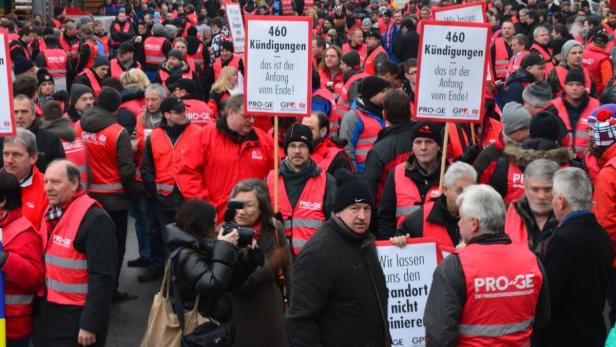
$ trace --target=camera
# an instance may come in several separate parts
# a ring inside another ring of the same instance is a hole
[[[253,235],[253,228],[239,227],[234,221],[237,209],[244,209],[245,201],[237,199],[230,199],[227,204],[227,205],[224,217],[224,222],[222,225],[223,231],[223,235],[226,235],[236,229],[239,234],[238,244],[238,248],[244,248],[252,243]]]

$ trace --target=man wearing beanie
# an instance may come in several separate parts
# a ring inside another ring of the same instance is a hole
[[[14,62],[13,65],[14,65],[13,70],[15,77],[18,77],[24,75],[30,76],[36,79],[36,68],[32,61],[19,56]]]
[[[127,231],[128,211],[131,201],[136,196],[135,167],[129,133],[117,122],[117,113],[122,100],[120,94],[115,89],[108,87],[103,87],[93,107],[84,110],[81,120],[75,126],[76,136],[81,138],[85,145],[88,154],[91,174],[90,184],[88,188],[88,194],[99,202],[113,220],[115,225],[117,251],[115,286],[113,297],[114,302],[133,299],[137,297],[124,292],[118,291],[119,277],[124,257]]]
[[[343,81],[344,83],[339,95],[336,106],[335,112],[338,114],[337,118],[342,119],[345,113],[350,109],[350,105],[355,101],[358,95],[358,89],[359,83],[363,78],[369,76],[362,71],[361,56],[355,51],[351,50],[351,51],[342,56],[340,67],[343,73]]]
[[[506,144],[520,144],[529,137],[529,131],[531,119],[530,113],[520,104],[516,102],[510,102],[503,108],[501,117],[502,127],[502,134],[494,144],[486,147],[482,150],[473,164],[478,176],[478,182],[486,184],[489,183],[498,159],[502,157],[502,154]]]
[[[138,56],[144,57],[143,64],[143,70],[152,82],[156,77],[156,72],[167,56],[172,47],[171,43],[167,40],[164,26],[158,23],[153,25],[152,30],[153,35],[149,36],[143,40],[143,44],[135,47],[144,51],[139,52]]]
[[[154,197],[154,220],[150,224],[150,247],[165,250],[162,234],[166,225],[174,222],[174,218],[178,208],[185,200],[180,191],[175,180],[176,173],[179,168],[179,163],[187,147],[193,145],[202,128],[194,124],[187,118],[185,105],[181,98],[171,96],[164,99],[159,106],[164,118],[160,126],[152,130],[151,134],[146,140],[142,160],[141,173],[148,195]],[[164,257],[160,259],[152,257],[150,261],[150,266],[136,279],[140,282],[152,281],[161,278],[164,272]]]
[[[523,104],[524,108],[533,116],[537,113],[544,109],[552,100],[552,92],[549,86],[546,82],[542,81],[537,81],[527,86],[524,90],[522,94]]]
[[[67,113],[73,123],[79,121],[84,110],[93,106],[94,100],[93,91],[87,85],[76,83],[71,86],[70,99],[69,104],[67,109]]]
[[[592,38],[592,42],[588,43],[583,53],[583,66],[588,69],[597,88],[596,95],[600,96],[603,91],[607,86],[609,81],[613,76],[613,68],[610,56],[606,49],[610,39],[604,26],[609,25],[606,23],[602,25],[596,26],[590,30],[588,36]],[[610,17],[616,17],[614,14]]]
[[[394,236],[397,228],[409,214],[413,212],[426,202],[440,195],[439,191],[440,175],[440,155],[442,139],[442,127],[436,123],[418,121],[410,135],[411,152],[407,160],[395,166],[389,173],[385,182],[380,206],[378,212],[378,239],[388,239]]]
[[[214,72],[214,79],[217,80],[223,67],[228,66],[235,67],[237,71],[243,75],[244,69],[244,65],[243,60],[240,55],[235,55],[234,52],[233,42],[225,40],[220,43],[220,55],[214,62],[212,67]]]
[[[366,36],[367,56],[364,63],[364,72],[371,76],[376,76],[376,74],[378,67],[383,61],[387,60],[387,53],[381,44],[381,36],[378,30],[371,30]]]
[[[122,74],[132,68],[141,68],[141,64],[137,61],[134,60],[134,48],[132,43],[128,42],[124,42],[118,45],[118,48],[116,49],[117,57],[110,60],[110,65],[111,77],[115,78],[120,79]]]
[[[351,33],[350,40],[348,43],[344,43],[342,47],[343,56],[342,60],[344,61],[344,56],[351,52],[356,52],[359,58],[359,64],[350,64],[345,61],[349,67],[354,68],[354,66],[363,66],[365,60],[367,55],[367,48],[364,42],[364,36],[362,30],[359,28],[355,28]]]
[[[385,127],[385,122],[382,117],[384,94],[389,87],[389,84],[381,78],[368,76],[361,81],[359,87],[359,96],[351,108],[342,119],[340,130],[339,137],[347,141],[345,148],[347,153],[354,163],[358,171],[364,171],[367,155],[377,138],[379,131]]]
[[[534,82],[539,81],[543,81],[545,78],[545,69],[546,63],[542,56],[537,53],[531,53],[523,58],[519,69],[509,76],[505,84],[505,94],[503,98],[504,104],[511,102],[523,103],[523,92],[525,88]]]
[[[185,60],[184,54],[180,50],[172,49],[169,53],[167,59],[161,64],[157,74],[156,82],[166,86],[168,80],[172,81],[176,81],[183,78],[190,79],[197,81],[198,77],[196,73],[191,71],[189,64]]]
[[[274,189],[274,181],[275,177],[273,169],[268,175],[267,182],[270,198],[278,197],[278,207],[284,221],[286,237],[290,237],[293,255],[297,256],[307,242],[331,213],[335,195],[336,184],[334,178],[318,166],[310,157],[314,149],[311,129],[301,124],[296,124],[286,131],[284,147],[286,156],[281,163],[278,179],[277,194]]]
[[[98,97],[101,90],[101,84],[104,79],[108,77],[110,68],[110,64],[108,58],[105,56],[98,55],[94,60],[94,63],[91,68],[87,68],[82,71],[77,77],[73,83],[79,83],[88,86],[93,92],[94,97]]]
[[[564,43],[561,49],[562,59],[561,63],[557,66],[548,74],[547,81],[551,88],[554,95],[559,97],[565,88],[567,72],[573,69],[580,69],[583,73],[583,85],[590,94],[591,95],[596,95],[596,90],[595,85],[587,68],[583,67],[583,53],[584,47],[576,40],[572,39]]]
[[[387,316],[387,306],[388,294],[382,269],[378,261],[374,240],[374,235],[370,230],[372,216],[374,212],[374,200],[369,186],[363,181],[346,170],[341,170],[336,173],[337,189],[332,214],[307,243],[294,264],[294,274],[292,280],[293,293],[287,313],[287,325],[291,344],[299,346],[339,346],[342,342],[349,346],[387,346],[391,345]]]
[[[579,68],[575,68],[568,71],[562,96],[553,100],[547,110],[557,115],[565,125],[567,138],[564,143],[578,158],[582,158],[588,147],[588,119],[592,111],[598,108],[600,104],[598,100],[589,96],[584,86],[584,73]]]

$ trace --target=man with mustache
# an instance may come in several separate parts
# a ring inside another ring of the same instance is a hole
[[[291,239],[293,254],[297,256],[305,244],[329,216],[332,210],[335,192],[335,179],[323,169],[317,166],[311,158],[311,154],[314,149],[312,131],[307,126],[300,124],[295,124],[286,132],[285,143],[285,152],[287,156],[282,161],[278,178],[277,196],[274,187],[274,170],[270,171],[267,180],[268,188],[271,198],[278,197],[278,209],[283,217],[286,236]]]

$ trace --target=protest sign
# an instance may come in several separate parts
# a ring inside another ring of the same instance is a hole
[[[227,2],[225,5],[226,12],[230,28],[231,35],[235,53],[243,53],[245,46],[245,33],[241,10],[239,3],[235,3]]]
[[[466,4],[454,5],[433,9],[433,18],[438,21],[449,21],[462,22],[481,23],[485,22],[485,2],[475,2]]]
[[[244,96],[245,100],[246,113],[251,115],[301,116],[310,116],[310,109],[312,72],[311,68],[312,42],[312,19],[308,17],[262,16],[246,16],[247,37],[245,50],[246,60],[246,79]]]
[[[461,23],[434,21],[426,21],[422,26],[420,37],[420,49],[418,59],[417,84],[417,91],[415,97],[415,106],[414,119],[444,122],[482,122],[485,92],[486,65],[488,61],[489,49],[489,33],[491,25],[482,23]]]
[[[11,70],[12,70],[9,49],[8,31],[5,29],[1,29],[0,32],[0,104],[5,105],[4,112],[0,113],[0,136],[14,136],[16,131],[16,126],[14,116],[13,100]]]
[[[402,248],[393,245],[388,241],[377,241],[377,248],[378,258],[384,273],[388,292],[388,323],[394,346],[425,346],[425,330],[423,320],[423,316],[434,271],[438,263],[438,249],[435,241],[423,238],[407,239],[407,245]]]

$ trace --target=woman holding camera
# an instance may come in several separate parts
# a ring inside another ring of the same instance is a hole
[[[215,227],[216,210],[211,204],[198,200],[189,200],[182,204],[177,213],[175,225],[169,225],[166,229],[168,243],[174,276],[173,287],[177,288],[183,309],[188,313],[193,307],[198,294],[199,298],[198,312],[204,317],[212,318],[225,327],[229,341],[233,341],[233,335],[231,301],[228,295],[229,291],[241,287],[248,277],[259,265],[263,265],[263,255],[256,245],[256,239],[242,250],[237,248],[239,236],[238,231],[234,230],[224,235],[222,229],[216,234]]]
[[[279,275],[283,274],[287,284],[290,280],[288,276],[290,272],[289,251],[282,224],[274,219],[267,186],[262,180],[250,179],[239,182],[233,189],[230,198],[245,201],[244,209],[237,211],[235,221],[239,227],[253,228],[253,236],[266,258],[265,264],[257,268],[247,280],[241,288],[232,291],[233,310],[236,332],[236,340],[234,346],[239,347],[246,346],[257,347],[264,346],[268,347],[287,346],[288,342],[285,321],[285,306],[280,285],[282,280]]]

